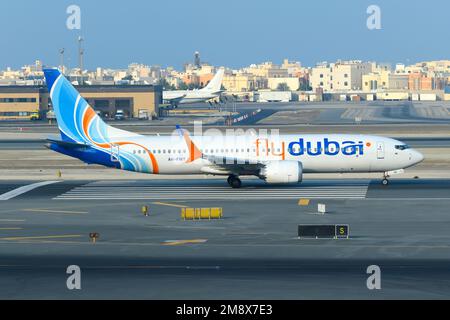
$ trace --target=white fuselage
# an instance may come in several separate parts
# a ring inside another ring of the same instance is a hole
[[[204,156],[222,157],[228,160],[257,162],[262,163],[272,161],[294,160],[302,163],[304,173],[335,173],[358,172],[387,172],[405,168],[415,165],[423,160],[423,156],[417,151],[408,147],[402,142],[389,138],[365,135],[283,135],[273,138],[269,138],[248,135],[238,136],[192,136],[191,139]],[[230,173],[212,168],[210,162],[202,157],[189,162],[191,151],[182,136],[165,136],[163,137],[142,137],[134,140],[154,154],[161,174],[196,174],[200,173],[225,174]],[[125,151],[143,159],[147,157],[145,150],[135,145],[126,145],[116,152]],[[134,170],[142,172],[146,171]]]
[[[163,100],[169,102],[173,101],[177,104],[186,104],[193,103],[204,102],[217,97],[220,95],[220,92],[215,92],[203,89],[198,90],[191,90],[169,91],[163,91]]]

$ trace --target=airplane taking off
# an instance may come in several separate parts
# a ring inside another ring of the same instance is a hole
[[[215,76],[211,80],[206,87],[202,89],[190,90],[163,91],[163,100],[169,103],[174,106],[178,106],[180,104],[187,104],[191,103],[204,102],[214,98],[218,98],[222,91],[221,87],[224,74],[224,69],[222,68],[217,71]]]
[[[302,181],[304,173],[322,173],[373,172],[384,174],[383,184],[388,184],[387,178],[394,171],[410,167],[421,162],[424,158],[422,154],[399,141],[384,137],[365,135],[333,134],[303,134],[271,136],[244,135],[222,136],[190,136],[188,132],[178,127],[176,136],[146,136],[118,129],[106,124],[72,85],[57,69],[45,69],[44,73],[62,139],[48,139],[47,147],[52,150],[81,160],[89,164],[96,164],[124,170],[152,174],[171,174],[176,175],[207,174],[228,176],[228,184],[235,189],[241,187],[241,181],[238,177],[247,175],[259,177],[268,183],[280,184],[297,183]]]

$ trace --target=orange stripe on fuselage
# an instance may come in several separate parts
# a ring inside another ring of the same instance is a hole
[[[127,145],[129,144],[138,146],[144,149],[148,154],[152,164],[154,174],[158,174],[159,172],[159,166],[155,157],[151,152],[150,150],[143,146],[139,144],[132,142],[116,142],[111,144],[122,146],[123,145]]]
[[[159,172],[159,166],[155,157],[150,151],[150,150],[143,146],[139,144],[132,142],[122,142],[102,143],[98,143],[92,140],[92,139],[89,135],[88,128],[90,123],[96,114],[94,110],[92,108],[88,107],[84,116],[82,126],[83,126],[83,130],[88,139],[97,146],[106,149],[110,148],[113,145],[118,145],[120,146],[130,144],[138,146],[144,149],[148,154],[152,164],[154,174],[158,174]]]

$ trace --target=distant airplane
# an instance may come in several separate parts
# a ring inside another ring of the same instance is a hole
[[[48,139],[47,147],[55,151],[81,160],[89,164],[98,164],[118,169],[151,174],[171,174],[175,175],[206,174],[227,176],[229,185],[234,188],[241,187],[240,176],[255,176],[269,183],[279,184],[298,183],[302,181],[304,173],[321,173],[374,172],[383,174],[383,184],[388,184],[387,177],[396,171],[413,166],[424,159],[423,155],[400,141],[378,136],[347,134],[305,134],[283,135],[272,137],[252,135],[212,136],[191,136],[178,126],[178,134],[174,136],[146,136],[118,129],[108,125],[103,121],[65,77],[57,69],[45,69],[45,76],[61,136],[60,139]]]
[[[207,86],[201,89],[188,90],[163,91],[163,100],[167,103],[169,103],[173,106],[177,106],[180,104],[185,104],[203,102],[207,101],[211,99],[219,97],[222,91],[221,87],[224,74],[224,69],[220,68],[212,80],[208,84]]]

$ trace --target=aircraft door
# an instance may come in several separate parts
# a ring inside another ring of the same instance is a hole
[[[118,145],[112,144],[111,147],[111,161],[114,162],[119,162],[120,148],[120,146]]]
[[[385,159],[385,146],[384,142],[377,142],[377,159],[381,159],[379,160]]]

